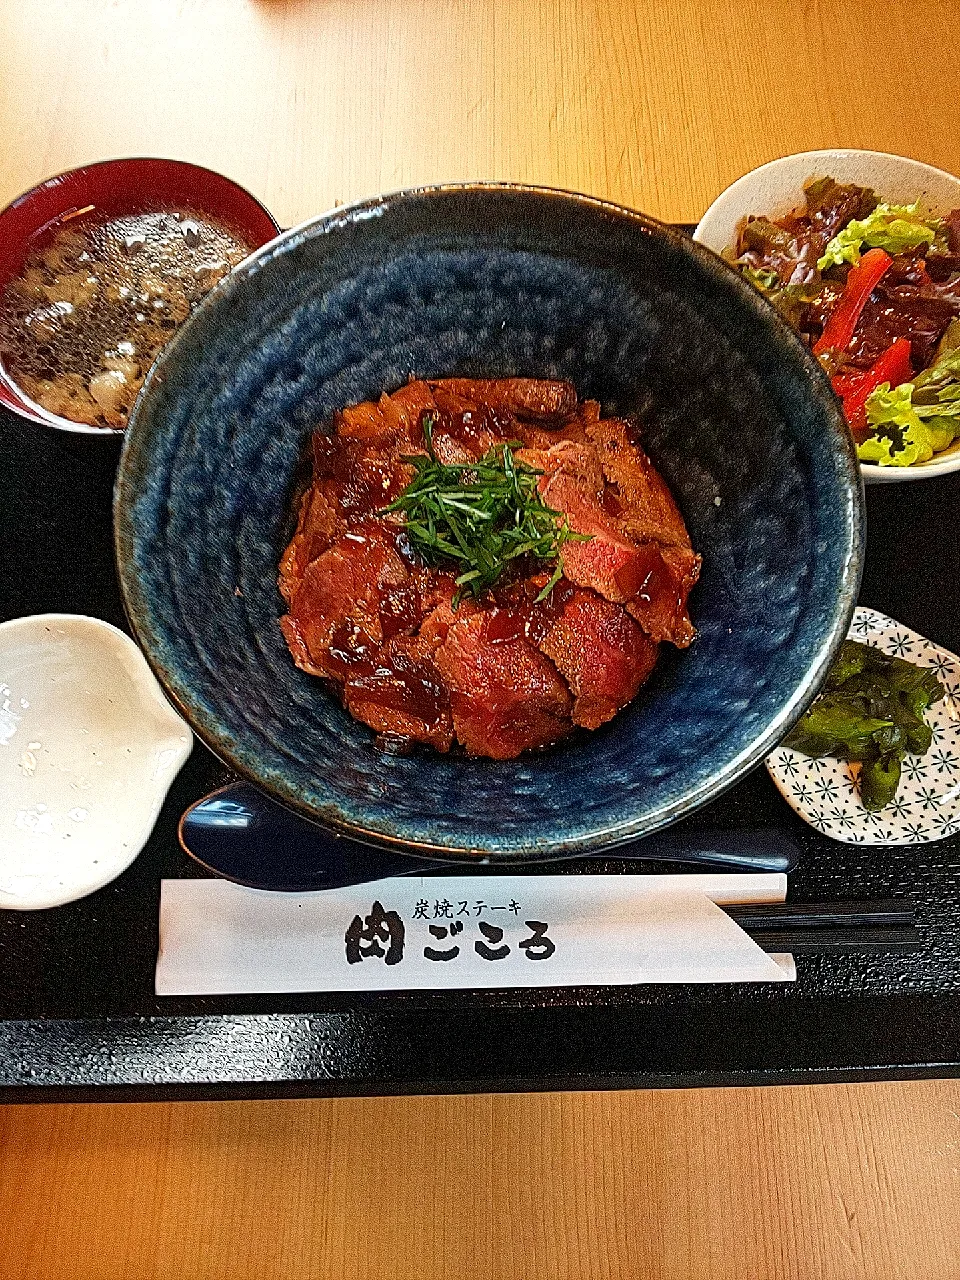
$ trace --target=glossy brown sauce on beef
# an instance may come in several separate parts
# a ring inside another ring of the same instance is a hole
[[[578,726],[595,729],[631,701],[654,667],[660,642],[687,646],[694,637],[686,599],[701,565],[669,490],[622,421],[601,418],[596,402],[578,403],[572,385],[551,380],[447,380],[412,382],[390,396],[345,409],[313,439],[313,480],[299,502],[297,529],[281,560],[279,582],[288,609],[280,624],[296,665],[328,682],[350,712],[387,739],[424,743],[445,752],[457,742],[471,754],[503,759],[562,740]],[[425,453],[424,416],[430,417],[434,450],[442,463],[468,465],[506,442],[515,448],[517,461],[539,473],[537,488],[547,506],[560,513],[583,540],[565,542],[560,553],[561,576],[546,599],[537,601],[554,567],[519,558],[489,592],[456,601],[455,569],[426,565],[414,550],[400,514],[383,511],[406,490],[414,471],[407,458]]]

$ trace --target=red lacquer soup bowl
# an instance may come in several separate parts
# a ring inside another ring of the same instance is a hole
[[[9,282],[21,274],[29,255],[51,238],[68,221],[90,215],[104,219],[153,212],[183,210],[219,223],[252,251],[274,238],[279,229],[271,214],[252,194],[229,178],[201,166],[171,159],[135,157],[95,162],[49,178],[18,197],[0,213],[0,298]],[[0,404],[33,421],[64,430],[110,436],[111,430],[69,419],[35,404],[0,364]]]

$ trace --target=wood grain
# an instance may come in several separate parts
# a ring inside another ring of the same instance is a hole
[[[0,1269],[3,1280],[241,1280],[277,1276],[289,1280],[601,1280],[943,1280],[960,1275],[960,1081],[748,1090],[65,1107],[10,1107],[0,1111]]]
[[[622,1277],[662,1280],[935,1280],[960,1276],[960,1083],[931,1083],[777,1090],[176,1105],[9,1108],[0,1112],[0,1277],[4,1280],[153,1280],[231,1277],[541,1280]],[[960,173],[956,67],[935,34],[956,28],[958,0],[875,1],[865,12],[842,0],[623,0],[0,0],[0,204],[54,171],[113,154],[163,154],[209,164],[248,185],[286,225],[340,202],[424,181],[490,178],[572,187],[639,207],[666,219],[696,220],[715,194],[742,172],[781,153],[839,144],[897,151]]]
[[[189,159],[225,171],[260,195],[284,225],[333,205],[410,184],[468,178],[493,178],[564,186],[618,200],[667,219],[696,220],[717,192],[744,171],[781,153],[842,144],[896,151],[960,172],[956,69],[952,59],[938,56],[932,32],[947,31],[960,15],[958,0],[874,0],[868,22],[884,39],[864,42],[852,60],[850,31],[860,20],[849,0],[756,0],[738,5],[702,0],[282,0],[0,0],[0,203],[52,172],[107,155],[154,153]],[[876,78],[885,82],[885,50],[895,50],[895,93],[878,95]]]

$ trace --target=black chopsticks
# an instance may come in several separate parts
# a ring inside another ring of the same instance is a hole
[[[724,911],[733,919],[767,952],[839,953],[873,951],[913,951],[921,946],[922,938],[915,924],[912,906],[901,900],[885,901],[854,901],[807,904],[803,903],[721,904]]]

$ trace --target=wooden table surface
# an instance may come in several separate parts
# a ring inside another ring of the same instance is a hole
[[[13,1107],[0,1111],[0,1280],[231,1277],[550,1280],[554,1277],[932,1280],[960,1276],[960,1082],[740,1091],[133,1106]],[[124,154],[172,155],[219,168],[256,192],[285,225],[344,201],[411,184],[466,178],[508,179],[575,188],[632,205],[669,220],[694,221],[718,191],[742,172],[781,153],[837,145],[897,151],[960,173],[956,61],[948,45],[958,14],[957,0],[876,1],[866,8],[835,0],[755,0],[738,6],[709,0],[27,0],[0,0],[0,204],[49,174],[91,159]]]

